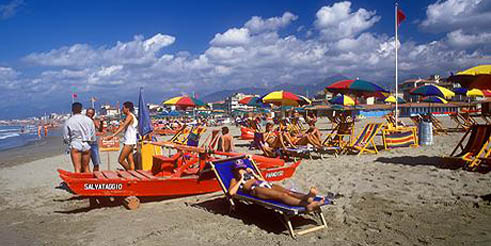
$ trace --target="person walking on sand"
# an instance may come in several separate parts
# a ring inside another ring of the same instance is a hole
[[[126,119],[112,135],[105,139],[110,140],[124,130],[125,130],[123,143],[123,147],[118,158],[118,162],[122,165],[125,170],[135,170],[135,165],[133,157],[133,150],[136,145],[137,141],[137,132],[138,120],[135,116],[133,112],[134,112],[134,106],[132,102],[126,101],[128,102],[123,103],[123,107],[122,112],[126,115]]]
[[[94,119],[95,113],[95,109],[93,108],[88,108],[86,111],[86,116],[90,118],[93,122],[96,130],[96,141],[92,142],[90,145],[91,158],[93,166],[93,171],[100,171],[99,167],[101,163],[101,159],[100,158],[98,142],[99,138],[102,134],[102,129],[101,124],[99,120]]]
[[[222,127],[222,137],[221,135],[220,140],[219,147],[220,145],[220,150],[224,152],[233,152],[234,150],[234,148],[233,137],[230,135],[228,127],[224,126],[226,127]]]
[[[93,122],[90,118],[86,116],[81,114],[82,108],[82,104],[78,102],[72,103],[72,111],[73,115],[65,122],[63,129],[63,138],[65,143],[69,146],[71,158],[75,173],[90,172],[89,166],[90,156],[90,144],[96,140],[95,131],[95,127]]]

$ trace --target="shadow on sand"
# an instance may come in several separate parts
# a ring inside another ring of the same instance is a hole
[[[95,197],[77,196],[73,196],[66,199],[55,199],[52,201],[58,202],[81,201],[86,201],[88,206],[66,210],[60,211],[54,211],[55,213],[66,214],[72,214],[85,213],[97,209],[116,207],[123,206],[123,201],[125,197]],[[191,196],[174,196],[170,197],[139,197],[140,203],[142,204],[152,202],[159,202],[164,201],[181,198],[189,197]]]
[[[455,170],[464,168],[464,163],[460,160],[456,158],[450,158],[434,156],[399,156],[397,157],[380,157],[375,160],[377,162],[395,164],[412,166],[416,166],[420,165],[425,166],[433,166],[442,169],[446,169]],[[490,170],[489,166],[481,165],[476,171],[482,173],[488,173]]]
[[[248,205],[238,202],[234,210],[230,211],[229,203],[224,198],[217,198],[212,200],[208,200],[200,203],[193,204],[192,207],[200,208],[212,213],[230,217],[241,220],[245,225],[254,225],[268,232],[268,233],[283,234],[288,235],[288,231],[284,225],[279,214],[273,211],[257,205]],[[300,216],[296,216],[290,219],[295,227],[316,223],[316,221],[307,217]]]

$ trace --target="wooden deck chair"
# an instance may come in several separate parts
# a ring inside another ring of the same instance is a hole
[[[414,115],[416,116],[411,116],[409,117],[412,122],[413,122],[414,126],[419,127],[419,125],[422,119],[420,115]]]
[[[400,127],[396,129],[382,129],[382,137],[385,149],[387,150],[396,148],[407,147],[418,147],[417,129],[416,127]]]
[[[326,198],[324,203],[318,210],[311,212],[306,211],[305,207],[294,206],[288,205],[278,201],[261,199],[239,190],[236,195],[230,197],[229,192],[230,182],[233,177],[232,168],[237,161],[244,163],[262,177],[262,174],[252,159],[248,157],[239,156],[233,158],[218,160],[210,163],[220,185],[227,199],[231,206],[231,212],[235,207],[235,202],[241,202],[248,205],[255,204],[274,211],[280,215],[282,215],[282,221],[288,230],[291,237],[295,238],[299,235],[303,235],[308,233],[327,228],[327,224],[324,216],[322,212],[322,207],[333,203]],[[318,219],[318,223],[319,225],[298,231],[294,230],[291,220],[292,217],[299,216],[309,214]],[[321,199],[321,197],[316,197],[315,199]]]
[[[436,134],[434,135],[438,135],[443,134],[448,135],[448,133],[447,128],[444,127],[440,120],[439,120],[434,116],[431,113],[430,115],[430,119],[432,123],[433,131]]]
[[[459,159],[465,161],[468,167],[473,168],[477,167],[483,160],[489,158],[490,153],[491,149],[490,143],[491,137],[491,125],[473,125],[464,135],[459,142],[452,152],[449,157]],[[467,142],[465,146],[463,144],[467,138]],[[459,154],[456,153],[460,150]]]
[[[348,122],[342,122],[337,124],[336,128],[332,129],[330,133],[326,135],[326,136],[322,142],[323,147],[324,146],[331,147],[339,147],[343,150],[349,145],[352,140],[354,136],[354,124],[353,120]]]
[[[352,144],[349,145],[348,150],[352,151],[358,151],[357,155],[361,155],[364,151],[371,153],[377,154],[378,152],[376,145],[374,141],[374,138],[377,134],[382,128],[384,124],[382,123],[367,123],[363,129]],[[373,146],[373,149],[369,149],[370,145]]]
[[[450,119],[452,120],[457,124],[455,128],[453,128],[454,130],[459,131],[464,131],[464,132],[468,130],[468,129],[472,126],[465,123],[467,122],[462,121],[458,113],[451,113],[453,114],[449,114]]]

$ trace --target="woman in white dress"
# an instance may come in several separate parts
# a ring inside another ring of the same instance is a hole
[[[123,142],[123,147],[118,158],[118,162],[122,165],[125,170],[135,170],[135,165],[133,157],[133,150],[136,145],[137,141],[137,132],[138,120],[135,116],[133,112],[134,112],[134,106],[132,102],[126,101],[128,102],[123,103],[123,107],[122,111],[126,116],[124,123],[110,136],[105,139],[110,140],[118,134],[124,130],[125,130]]]

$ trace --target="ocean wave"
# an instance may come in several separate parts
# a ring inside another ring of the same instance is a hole
[[[6,139],[9,138],[21,136],[17,133],[10,133],[8,134],[0,134],[0,140]]]
[[[12,128],[10,129],[0,129],[0,133],[3,132],[19,132],[20,130],[20,128]]]

